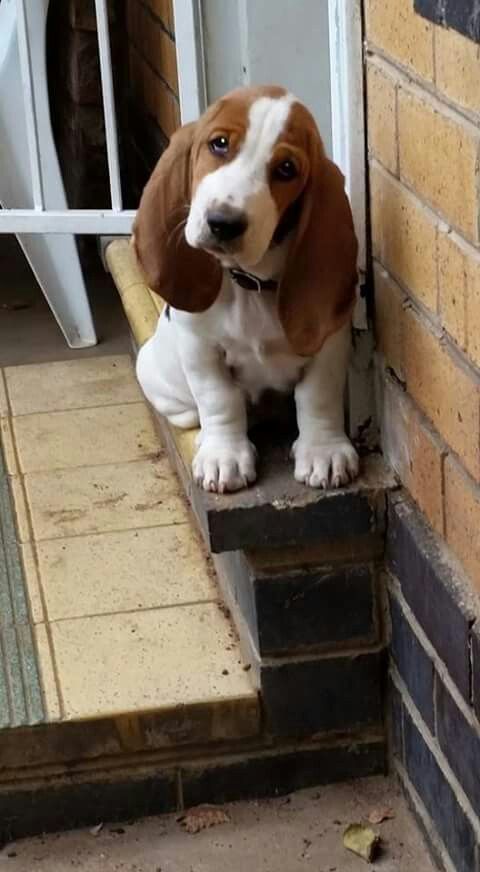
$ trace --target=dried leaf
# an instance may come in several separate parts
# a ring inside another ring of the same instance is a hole
[[[352,824],[344,831],[343,842],[345,848],[369,862],[373,862],[379,851],[381,840],[379,836],[375,834],[372,829],[361,824]]]
[[[225,810],[218,806],[212,805],[202,805],[191,809],[178,819],[183,828],[190,834],[195,834],[204,829],[230,822],[231,818]]]
[[[376,825],[380,824],[385,821],[390,820],[395,818],[395,813],[392,807],[379,807],[373,809],[369,815],[368,820],[371,824]]]
[[[90,829],[90,834],[95,837],[99,835],[102,830],[104,825],[103,823],[99,823],[99,824],[95,826]]]

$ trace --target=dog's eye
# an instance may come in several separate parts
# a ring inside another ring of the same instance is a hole
[[[274,178],[281,181],[288,181],[296,177],[297,173],[297,168],[294,162],[290,159],[286,159],[276,166],[273,172]]]
[[[223,136],[217,136],[209,142],[209,147],[212,153],[219,156],[224,156],[228,153],[229,143],[227,137]]]

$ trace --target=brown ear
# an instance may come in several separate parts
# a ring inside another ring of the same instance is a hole
[[[150,288],[157,293],[172,307],[191,312],[205,311],[214,302],[220,289],[222,274],[221,267],[215,259],[204,251],[192,248],[186,241],[184,232],[191,199],[191,173],[190,157],[196,125],[192,123],[180,128],[172,137],[168,147],[161,157],[144,190],[133,228],[134,246]]]
[[[338,168],[325,157],[319,135],[311,157],[310,176],[303,194],[302,210],[296,233],[289,252],[287,268],[279,290],[278,305],[280,318],[288,340],[294,351],[302,356],[309,356],[319,351],[326,339],[349,320],[354,303],[357,278],[357,243],[350,206],[344,188],[344,177]]]

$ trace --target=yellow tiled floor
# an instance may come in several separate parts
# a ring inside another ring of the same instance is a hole
[[[19,459],[20,471],[25,473],[52,470],[52,457],[58,469],[108,464],[113,455],[117,462],[126,462],[148,458],[158,453],[158,443],[149,412],[143,403],[127,404],[69,411],[27,414],[13,419],[13,431]],[[98,433],[108,434],[108,438],[99,440]]]
[[[219,606],[216,586],[203,548],[191,527],[185,501],[162,449],[136,382],[129,357],[86,358],[67,362],[6,368],[0,375],[0,408],[2,440],[15,503],[18,530],[36,638],[47,713],[51,719],[81,719],[171,708],[181,705],[256,697],[244,667],[232,628]]]

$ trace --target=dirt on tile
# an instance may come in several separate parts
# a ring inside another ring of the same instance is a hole
[[[390,779],[376,778],[304,791],[274,800],[231,804],[223,808],[230,820],[217,826],[192,834],[186,833],[176,815],[152,818],[140,822],[99,827],[10,844],[0,852],[0,868],[10,872],[175,872],[301,872],[308,869],[314,872],[376,872],[434,872],[435,868],[428,856],[424,843],[397,787]],[[381,837],[382,851],[378,859],[371,865],[347,851],[343,845],[343,833],[350,823],[367,820],[372,811],[383,806],[391,808],[396,816],[374,827]]]

